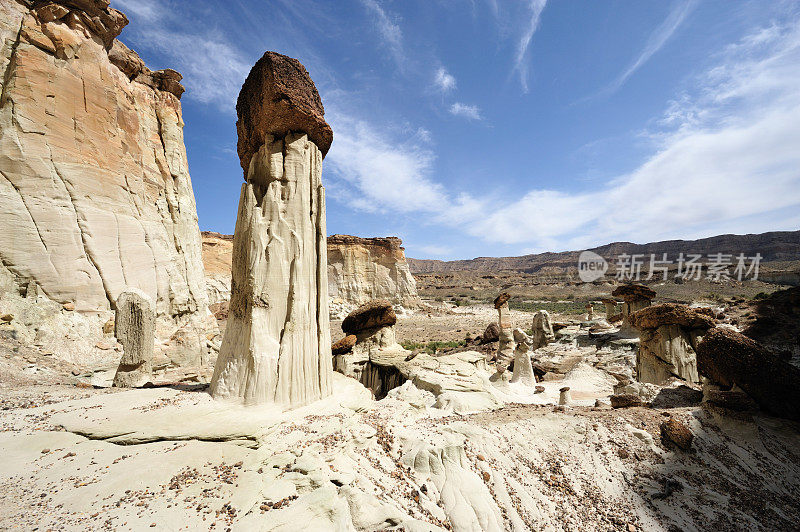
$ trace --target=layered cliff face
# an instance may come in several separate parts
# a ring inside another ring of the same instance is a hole
[[[416,289],[416,283],[408,268],[401,239],[395,237],[379,238],[362,238],[344,235],[334,235],[327,238],[328,283],[332,314],[339,318],[342,313],[346,315],[353,307],[374,299],[387,299],[394,304],[414,309],[420,302]],[[230,288],[232,237],[211,232],[203,232],[203,258],[206,272],[209,302],[219,303],[230,299]]]
[[[416,283],[410,272],[401,239],[395,237],[377,238],[362,238],[346,235],[333,235],[328,238],[328,270],[329,294],[331,298],[340,298],[346,302],[354,304],[361,304],[374,299],[387,299],[393,303],[410,308],[418,306],[419,300],[416,289]]]
[[[107,0],[62,0],[55,2],[0,0],[0,71],[3,75],[0,102],[0,260],[22,285],[34,282],[49,299],[64,304],[73,304],[78,311],[91,312],[111,309],[119,294],[128,287],[140,289],[155,300],[157,316],[198,332],[208,311],[196,209],[183,140],[180,74],[171,70],[151,72],[137,55],[115,39],[127,22],[125,15],[109,7]],[[199,353],[204,339],[199,334],[188,350]],[[195,362],[191,353],[180,362]]]

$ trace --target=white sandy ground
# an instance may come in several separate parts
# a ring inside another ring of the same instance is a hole
[[[336,374],[334,396],[294,411],[282,412],[272,407],[246,407],[212,400],[205,392],[161,388],[115,392],[50,386],[49,405],[0,411],[0,530],[383,530],[789,530],[800,522],[800,425],[765,417],[730,418],[700,407],[673,408],[667,412],[687,422],[696,436],[690,453],[672,449],[660,441],[658,426],[665,418],[659,410],[643,408],[613,410],[576,406],[559,413],[552,405],[566,381],[582,405],[609,394],[608,385],[596,368],[580,363],[560,382],[545,382],[543,395],[513,386],[513,398],[551,405],[512,403],[491,411],[460,415],[432,407],[434,395],[407,382],[377,403],[358,382]]]

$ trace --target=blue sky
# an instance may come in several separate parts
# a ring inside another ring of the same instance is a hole
[[[233,232],[242,174],[236,154],[235,99],[249,68],[268,49],[301,59],[319,88],[335,140],[323,166],[323,179],[328,191],[328,232],[370,236],[400,235],[410,257],[452,259],[580,249],[619,240],[638,242],[800,228],[800,4],[796,2],[685,0],[658,1],[496,0],[112,0],[132,21],[120,37],[154,69],[170,67],[182,72],[187,90],[182,99],[189,162],[202,230]]]

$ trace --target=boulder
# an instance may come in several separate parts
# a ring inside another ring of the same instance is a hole
[[[116,301],[115,328],[115,336],[123,348],[123,354],[112,384],[117,387],[135,387],[144,385],[152,379],[152,365],[155,336],[155,305],[151,298],[141,290],[132,288],[123,292]]]
[[[374,300],[360,306],[349,314],[343,321],[341,327],[345,334],[356,334],[365,330],[395,325],[397,320],[395,312],[391,303],[387,300]]]
[[[319,94],[305,67],[296,59],[275,52],[267,51],[251,70],[241,90],[236,107],[237,112],[238,152],[245,177],[248,175],[251,159],[267,142],[268,137],[282,138],[293,132],[303,132],[325,157],[333,140],[333,131],[324,119],[324,108]]]
[[[745,392],[766,411],[778,417],[800,420],[800,368],[782,360],[775,356],[758,343],[742,334],[727,328],[718,327],[708,331],[698,346],[697,353],[697,363],[700,374],[726,388],[737,386]]]
[[[350,352],[355,345],[357,339],[356,335],[350,334],[344,337],[332,345],[332,355],[343,355]]]
[[[704,395],[705,402],[719,407],[728,410],[739,412],[744,412],[756,409],[758,405],[747,394],[741,391],[733,390],[707,390]]]
[[[121,70],[129,80],[135,79],[140,73],[146,69],[145,63],[136,52],[132,50],[119,40],[115,40],[111,48],[108,53],[108,57],[111,63]]]
[[[613,408],[621,408],[636,407],[643,406],[642,399],[638,395],[630,394],[616,394],[610,396],[610,403]]]
[[[673,417],[671,417],[660,424],[660,430],[662,441],[672,443],[684,451],[688,451],[691,447],[694,435],[686,424]]]
[[[481,338],[481,343],[489,343],[494,342],[499,340],[500,329],[499,324],[495,322],[488,325],[483,334]]]

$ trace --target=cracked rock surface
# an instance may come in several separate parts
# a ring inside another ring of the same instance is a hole
[[[200,332],[207,308],[196,208],[186,158],[180,102],[175,95],[180,75],[172,71],[150,72],[132,50],[114,44],[114,38],[128,20],[105,2],[57,2],[29,9],[17,1],[0,0],[0,71],[3,85],[0,100],[0,204],[0,261],[20,281],[37,283],[43,295],[60,304],[72,304],[79,313],[110,310],[118,295],[128,287],[141,289],[155,301],[157,316],[183,326],[192,322],[193,340],[175,363],[199,363],[205,334]]]

